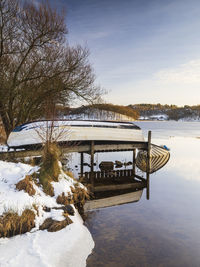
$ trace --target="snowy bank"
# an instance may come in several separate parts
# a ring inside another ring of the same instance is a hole
[[[30,232],[22,235],[18,235],[11,238],[0,238],[0,267],[9,266],[15,267],[28,266],[32,267],[37,266],[59,267],[66,266],[81,267],[86,265],[86,259],[91,252],[94,246],[93,240],[88,230],[83,224],[83,222],[77,210],[72,206],[75,211],[73,216],[67,215],[72,222],[71,224],[59,231],[55,232],[42,231],[38,229],[48,217],[60,222],[65,220],[63,209],[63,205],[57,203],[57,197],[61,194],[68,196],[73,195],[72,190],[77,186],[83,189],[82,185],[68,176],[63,172],[60,173],[58,182],[51,182],[55,192],[53,197],[45,194],[40,186],[32,183],[35,192],[32,196],[23,190],[20,191],[16,189],[16,184],[24,179],[28,175],[30,175],[38,171],[39,167],[33,167],[29,165],[20,163],[11,163],[0,161],[0,219],[7,213],[15,213],[20,216],[24,211],[28,209],[34,212],[35,216],[34,225]]]
[[[19,267],[23,266],[36,267],[34,266],[43,267],[79,267],[86,266],[86,260],[88,256],[91,252],[94,246],[93,240],[87,228],[83,225],[82,220],[80,216],[76,210],[75,216],[70,216],[73,221],[73,224],[71,224],[65,228],[57,232],[50,233],[46,231],[37,231],[33,233],[28,233],[10,238],[0,238],[0,267]]]

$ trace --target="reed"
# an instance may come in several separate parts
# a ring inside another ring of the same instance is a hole
[[[35,212],[29,209],[26,209],[26,211],[25,209],[20,217],[16,212],[12,212],[12,211],[4,213],[0,218],[0,237],[11,237],[16,235],[21,234],[28,232],[34,227],[35,227],[35,221],[34,223],[35,217]]]
[[[16,189],[20,191],[23,190],[29,194],[31,196],[35,195],[36,192],[33,186],[33,180],[31,176],[30,175],[26,175],[26,177],[24,179],[19,181],[16,185]]]
[[[49,143],[47,142],[44,147],[43,152],[42,161],[40,170],[39,175],[39,179],[40,183],[43,187],[43,191],[47,194],[51,196],[54,196],[54,192],[53,188],[51,184],[52,181],[58,182],[58,178],[61,171],[60,169],[59,160],[60,154],[61,154],[59,149],[55,143]]]

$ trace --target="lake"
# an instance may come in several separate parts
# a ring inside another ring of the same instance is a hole
[[[110,267],[159,266],[200,266],[200,123],[196,122],[136,122],[143,130],[146,137],[148,130],[152,130],[152,143],[166,145],[170,148],[171,157],[167,165],[162,169],[150,176],[150,200],[146,200],[146,190],[144,189],[142,197],[139,202],[126,204],[97,210],[89,212],[85,223],[90,231],[95,242],[95,247],[92,254],[88,258],[87,263],[87,267],[97,267],[101,266]],[[122,153],[108,153],[98,155],[98,160],[103,159],[128,161],[132,156],[129,151]]]

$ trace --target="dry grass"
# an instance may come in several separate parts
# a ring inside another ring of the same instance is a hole
[[[4,214],[0,217],[0,237],[11,237],[16,235],[25,233],[30,231],[35,225],[34,221],[35,219],[35,213],[31,210],[29,209],[25,209],[21,216],[14,212],[8,212]]]
[[[66,218],[68,218],[69,215],[68,212],[63,212],[63,214],[62,215]]]
[[[67,216],[66,217],[65,215],[66,219],[61,221],[54,220],[51,218],[47,218],[44,222],[40,227],[39,229],[42,230],[48,229],[46,230],[50,232],[55,232],[60,230],[64,228],[68,225],[72,223],[73,223],[71,219]]]
[[[60,169],[59,162],[60,152],[57,146],[53,143],[49,143],[44,146],[43,156],[42,158],[42,162],[39,175],[39,180],[43,187],[43,191],[47,194],[51,196],[55,195],[54,194],[54,191],[52,186],[51,183],[53,181],[58,182],[58,178],[60,173]]]
[[[85,189],[79,187],[75,187],[75,192],[73,194],[73,198],[75,207],[77,208],[80,214],[83,214],[84,212],[83,208],[86,201],[86,200],[90,199],[90,197],[88,193]]]
[[[40,184],[41,183],[43,187],[43,191],[48,195],[53,197],[54,195],[54,189],[51,183],[52,182],[47,179],[43,179],[42,183],[40,180]]]
[[[66,205],[64,206],[71,204],[73,204],[73,200],[71,196],[69,195],[66,196],[63,192],[62,194],[57,197],[56,202],[59,204]]]
[[[75,180],[74,175],[71,171],[65,171],[65,174],[74,180]]]
[[[16,185],[16,189],[20,191],[23,190],[29,194],[31,196],[35,195],[36,192],[33,186],[33,181],[31,176],[30,175],[26,175],[26,176],[23,180],[19,181]]]
[[[38,166],[41,162],[41,157],[30,157],[29,159],[25,159],[27,160],[23,163],[28,164],[32,166]]]
[[[45,220],[42,225],[40,225],[39,229],[42,230],[48,229],[53,223],[54,220],[52,218],[49,218],[45,219]]]
[[[78,183],[77,186],[74,187],[76,188],[70,187],[72,192],[72,196],[69,195],[67,196],[63,193],[57,197],[56,202],[59,204],[65,205],[65,206],[70,204],[74,204],[77,209],[78,209],[80,213],[83,213],[83,207],[85,203],[86,200],[90,199],[90,195],[89,194],[85,189],[78,187]]]
[[[59,162],[58,163],[61,153],[59,149],[55,143],[48,143],[50,144],[45,144],[43,152],[42,162],[42,166],[43,168],[50,176],[53,181],[58,182],[58,177],[60,173],[60,169]]]
[[[51,226],[47,229],[49,232],[55,232],[60,230],[64,228],[68,225],[72,223],[73,223],[71,219],[68,217],[64,220],[60,221],[54,221]]]

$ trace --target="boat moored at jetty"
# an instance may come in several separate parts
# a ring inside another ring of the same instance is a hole
[[[90,141],[95,140],[95,141],[134,142],[144,142],[144,139],[142,131],[138,126],[131,122],[104,121],[80,120],[58,120],[54,121],[46,120],[44,121],[36,121],[24,124],[16,127],[10,134],[7,141],[8,146],[12,148],[23,148],[29,147],[35,145],[40,145],[43,143],[51,136],[51,140],[63,144],[67,142],[74,142]]]
[[[151,144],[150,155],[150,161],[149,172],[150,174],[155,172],[157,171],[166,165],[170,158],[170,154],[169,149],[165,146],[160,146],[153,144]],[[146,172],[148,171],[147,160],[147,151],[141,150],[140,150],[137,155],[136,162],[136,166],[141,170],[144,172]]]

